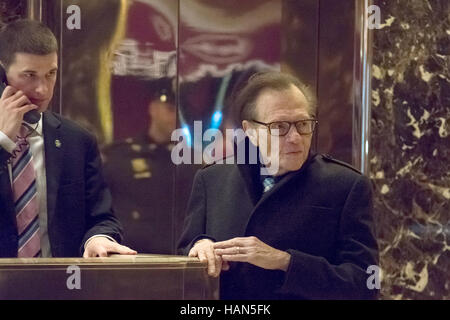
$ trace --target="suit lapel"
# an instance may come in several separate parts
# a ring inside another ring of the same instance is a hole
[[[7,257],[17,257],[17,253],[18,239],[16,222],[14,210],[14,204],[11,185],[9,175],[8,168],[6,165],[6,161],[4,161],[5,165],[0,167],[0,258]],[[11,156],[5,152],[1,147],[0,149],[0,156],[8,157]]]
[[[45,160],[47,187],[47,206],[48,224],[50,225],[55,210],[56,200],[62,166],[62,158],[63,152],[62,147],[64,144],[62,143],[61,132],[60,128],[61,124],[60,120],[55,117],[51,112],[48,111],[43,114],[43,132],[44,138]]]

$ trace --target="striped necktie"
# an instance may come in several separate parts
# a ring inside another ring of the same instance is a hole
[[[18,257],[35,257],[40,256],[40,242],[39,227],[38,204],[36,184],[36,176],[33,164],[33,159],[29,144],[26,139],[29,134],[29,129],[22,125],[16,144],[16,148],[13,152],[12,171],[12,182],[13,195],[16,217],[19,238],[18,253]]]

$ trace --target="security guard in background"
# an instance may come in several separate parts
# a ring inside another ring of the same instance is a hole
[[[105,176],[112,193],[114,209],[124,228],[124,243],[132,247],[140,253],[174,254],[176,241],[180,234],[184,217],[185,206],[188,198],[196,168],[186,166],[182,168],[175,166],[171,160],[171,151],[175,144],[171,140],[171,133],[176,127],[176,111],[174,95],[169,85],[161,85],[149,103],[150,124],[147,132],[140,136],[111,144],[103,150],[103,155]]]

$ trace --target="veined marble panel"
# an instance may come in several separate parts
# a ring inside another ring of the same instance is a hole
[[[385,0],[375,2],[381,9],[382,29],[374,30],[372,94],[371,149],[370,169],[375,191],[375,210],[377,219],[381,266],[383,271],[381,293],[382,299],[450,299],[450,104],[450,0]]]

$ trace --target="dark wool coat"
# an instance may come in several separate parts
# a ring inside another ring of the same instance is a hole
[[[378,253],[372,214],[372,192],[370,180],[355,169],[346,164],[323,155],[311,155],[299,171],[288,173],[269,191],[263,194],[258,165],[236,165],[216,164],[200,170],[195,178],[188,209],[184,232],[179,242],[180,253],[187,254],[194,243],[201,238],[210,238],[217,242],[236,237],[254,236],[272,247],[290,252],[291,260],[287,272],[262,269],[248,263],[231,263],[231,270],[221,272],[221,299],[373,299],[379,292],[367,288],[367,267],[378,263]]]

